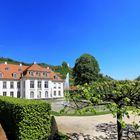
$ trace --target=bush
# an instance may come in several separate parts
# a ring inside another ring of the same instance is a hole
[[[44,140],[48,139],[51,133],[51,118],[50,113],[51,109],[50,104],[44,101],[30,100],[20,99],[8,97],[4,97],[0,96],[0,122],[2,125],[6,133],[9,140]]]

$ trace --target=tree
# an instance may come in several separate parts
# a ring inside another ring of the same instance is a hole
[[[63,61],[62,63],[62,67],[66,69],[68,69],[69,68],[67,62]]]
[[[88,83],[88,84],[94,81],[97,81],[99,75],[99,71],[100,71],[98,63],[96,59],[94,59],[96,58],[88,54],[84,54],[78,58],[75,63],[75,67],[74,65],[73,71],[74,81],[75,85],[84,85],[82,84]]]
[[[97,81],[100,82],[106,81],[110,81],[115,80],[113,78],[107,75],[104,76],[103,74],[99,74],[99,77]]]
[[[137,107],[138,107],[140,99],[140,82],[135,82],[124,80],[126,81],[115,81],[100,83],[96,88],[96,92],[97,94],[101,94],[101,99],[105,102],[109,102],[107,105],[107,106],[115,118],[116,116],[117,118],[117,124],[118,136],[118,140],[120,140],[122,136],[122,128],[126,126],[124,120],[123,122],[123,117],[126,116],[129,118],[129,113],[128,111],[130,107],[136,108]]]
[[[139,76],[134,80],[139,81],[140,81],[140,76]]]
[[[126,81],[119,81],[99,82],[94,83],[91,85],[90,86],[86,84],[84,86],[80,86],[79,89],[79,94],[69,94],[69,99],[73,100],[76,105],[75,104],[75,109],[77,109],[81,111],[83,108],[83,111],[87,110],[87,106],[90,106],[92,111],[96,110],[94,108],[95,105],[104,104],[110,110],[113,115],[113,116],[117,118],[117,126],[118,140],[121,140],[122,134],[122,128],[127,126],[123,120],[123,117],[126,116],[129,118],[129,113],[130,107],[137,113],[139,113],[140,111],[140,107],[139,109],[140,103],[140,82],[134,81],[130,81],[124,80]],[[82,104],[83,100],[85,102],[86,100],[86,104]]]

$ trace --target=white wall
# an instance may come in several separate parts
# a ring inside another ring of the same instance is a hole
[[[48,88],[46,88],[44,87],[45,81],[48,81],[46,80],[42,80],[32,79],[29,79],[25,80],[25,97],[26,99],[30,99],[30,93],[33,92],[34,92],[34,99],[38,99],[38,93],[41,92],[41,98],[46,98],[45,95],[46,90],[48,93],[48,98],[55,98],[64,97],[63,88],[63,83],[61,82],[62,83],[55,82],[56,84],[56,89],[54,89],[54,82],[53,82],[49,80],[48,83]],[[30,88],[30,81],[34,81],[34,88]],[[41,89],[38,88],[38,81],[41,81],[41,85],[42,85]],[[56,96],[54,96],[54,91],[56,91]],[[61,94],[61,96],[58,94],[60,90]]]
[[[8,97],[9,95],[10,97],[10,92],[13,92],[14,93],[14,97],[17,97],[17,92],[20,91],[20,98],[23,98],[30,99],[30,92],[33,91],[34,93],[34,98],[37,99],[37,96],[40,90],[41,93],[41,98],[46,98],[45,95],[46,90],[48,93],[48,98],[55,98],[64,97],[63,88],[63,83],[61,82],[53,82],[49,80],[48,79],[48,84],[48,88],[46,88],[44,87],[45,81],[47,81],[47,80],[39,80],[40,81],[41,81],[42,87],[41,89],[38,89],[38,81],[37,79],[22,79],[18,81],[13,81],[14,83],[14,87],[12,90],[10,87],[10,80],[1,80],[0,83],[0,95],[4,96],[3,95],[3,92],[6,92]],[[3,89],[3,81],[6,81],[7,83],[7,88],[5,89]],[[34,81],[34,89],[30,88],[30,81]],[[17,82],[20,82],[20,89],[17,88]],[[54,83],[56,83],[56,88],[54,88]],[[56,96],[54,96],[54,91],[56,91]],[[59,95],[59,91],[61,92],[61,96]],[[25,82],[25,88],[24,85],[24,80]]]
[[[10,88],[10,82],[12,81],[8,80],[4,80],[2,81],[1,79],[0,84],[0,95],[3,96],[3,92],[6,92],[7,96],[10,96],[10,92],[13,92],[14,93],[14,97],[17,97],[17,93],[19,90],[17,87],[17,82],[19,81],[13,81],[14,83],[14,88]],[[5,89],[3,89],[3,81],[6,81],[7,85],[7,88]]]

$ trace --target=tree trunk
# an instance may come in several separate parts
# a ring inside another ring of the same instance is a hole
[[[117,138],[118,136],[118,140],[121,140],[122,136],[122,127],[119,121],[118,120],[119,119],[121,118],[121,114],[119,113],[117,113],[117,136],[118,134]]]

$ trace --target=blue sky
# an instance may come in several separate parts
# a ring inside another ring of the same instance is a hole
[[[65,59],[72,67],[74,64],[76,59],[83,53],[89,53],[94,56],[95,56],[98,61],[102,73],[107,74],[117,79],[133,79],[140,75],[140,8],[140,1],[138,0],[134,1],[130,0],[58,0],[2,0],[0,2],[0,56],[7,57],[18,60],[27,62],[31,62],[35,61],[40,62],[44,62],[55,65],[60,65]]]

